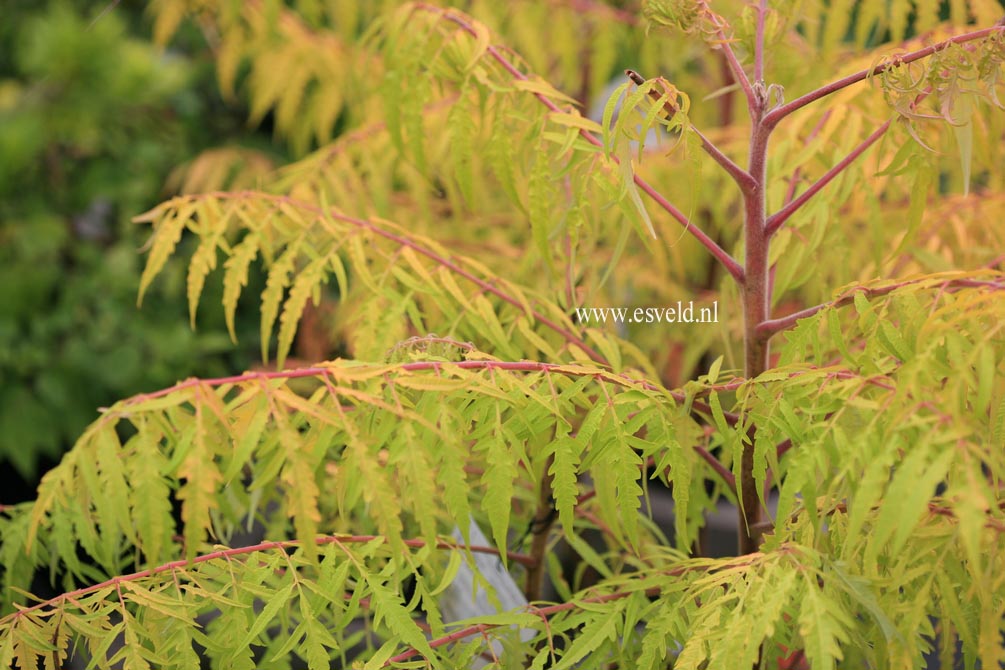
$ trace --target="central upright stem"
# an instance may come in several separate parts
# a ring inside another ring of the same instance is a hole
[[[753,180],[752,186],[744,190],[745,216],[745,281],[742,287],[744,308],[745,379],[755,378],[768,368],[768,339],[757,332],[757,325],[769,318],[770,295],[768,257],[770,238],[766,230],[766,209],[765,205],[767,144],[770,131],[762,122],[767,99],[763,92],[763,85],[755,85],[756,99],[751,108],[752,129],[750,146],[749,173]],[[742,449],[741,474],[738,484],[741,509],[738,532],[740,554],[748,554],[757,550],[763,514],[754,478],[754,448],[752,439],[744,442]]]

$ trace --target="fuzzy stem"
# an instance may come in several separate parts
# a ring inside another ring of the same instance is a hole
[[[686,231],[697,239],[724,267],[739,285],[744,282],[744,273],[743,268],[729,253],[724,250],[710,237],[692,223],[663,196],[659,193],[647,182],[636,174],[633,179],[640,189],[652,198],[657,204],[685,226]]]
[[[714,19],[716,23],[718,41],[716,48],[721,49],[733,77],[743,90],[751,110],[758,105],[758,95],[751,84],[750,80],[732,49],[729,38],[724,31],[720,18],[711,9],[705,0],[698,0],[700,4],[709,17]]]
[[[810,199],[821,190],[884,135],[891,126],[892,118],[880,126],[843,159],[837,163],[803,193],[768,218],[766,226],[766,232],[768,236],[772,235],[799,209]]]
[[[770,131],[785,117],[811,103],[842,89],[880,73],[897,65],[910,63],[930,56],[952,44],[961,44],[983,38],[1003,30],[1001,24],[991,27],[959,35],[921,49],[901,55],[892,60],[870,68],[865,69],[821,87],[772,110],[763,117],[763,125]]]
[[[769,338],[778,333],[793,327],[800,319],[809,318],[825,308],[838,308],[852,303],[856,293],[861,293],[868,297],[877,297],[885,295],[903,287],[923,282],[925,278],[921,279],[907,280],[889,285],[875,288],[861,287],[855,287],[842,296],[832,301],[807,308],[783,317],[764,321],[757,326],[757,330],[761,337]],[[940,285],[943,290],[950,291],[962,288],[988,288],[996,290],[1005,290],[1005,283],[993,281],[973,280],[948,280]]]
[[[770,275],[768,262],[770,241],[765,225],[765,203],[767,155],[767,146],[770,133],[763,123],[763,114],[767,97],[760,88],[758,97],[751,106],[752,129],[750,145],[749,172],[756,184],[744,192],[745,216],[745,282],[742,288],[744,307],[744,319],[745,377],[749,380],[757,377],[768,368],[769,354],[768,339],[757,332],[757,326],[768,318],[770,305]],[[759,529],[763,524],[763,516],[754,476],[754,447],[752,439],[743,443],[738,493],[740,508],[738,519],[739,553],[744,554],[754,553],[758,547]]]

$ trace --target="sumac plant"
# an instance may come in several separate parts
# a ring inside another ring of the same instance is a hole
[[[277,365],[221,379],[192,379],[108,406],[39,487],[36,501],[3,509],[0,666],[57,668],[81,658],[97,668],[411,667],[602,668],[843,668],[1000,667],[1005,657],[1005,275],[1001,270],[1005,245],[1005,115],[999,112],[1005,44],[999,3],[989,0],[861,2],[654,0],[637,7],[587,0],[469,2],[452,9],[423,3],[160,0],[151,4],[156,40],[205,35],[224,97],[248,101],[252,123],[268,118],[279,138],[303,156],[246,190],[228,190],[228,168],[201,163],[203,192],[184,192],[135,219],[152,230],[139,298],[175,253],[190,257],[186,283],[193,325],[206,281],[223,281],[223,312],[231,325],[250,272],[265,273],[260,303],[262,354]],[[338,354],[328,361],[286,361],[305,310],[321,316]],[[703,532],[711,511],[729,504],[737,511],[737,555],[709,557]],[[490,605],[460,621],[447,616],[443,595],[462,580]],[[481,568],[488,553],[523,590],[529,605],[505,609],[496,595],[500,580]],[[35,573],[51,575],[59,595],[42,599],[26,594]],[[718,321],[685,323],[684,312],[716,303]],[[656,523],[656,487],[670,491],[672,510]]]

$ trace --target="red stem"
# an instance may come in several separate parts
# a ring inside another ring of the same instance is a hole
[[[888,62],[855,73],[812,91],[772,110],[764,116],[763,123],[770,131],[784,118],[795,111],[815,101],[858,82],[898,65],[909,63],[928,57],[952,44],[960,44],[976,40],[1003,30],[1001,25],[991,27],[959,35],[930,46],[899,56]]]
[[[742,283],[743,271],[739,263],[713,240],[690,221],[680,210],[676,208],[639,175],[635,174],[632,178],[636,185],[676,220],[716,258],[736,281]],[[456,24],[473,36],[478,35],[471,25],[461,17],[433,5],[418,3],[417,8],[441,14],[444,18]],[[517,80],[527,80],[528,77],[502,56],[497,48],[489,44],[485,51]],[[552,112],[563,112],[560,108],[546,96],[538,93],[532,94]],[[578,133],[588,142],[599,148],[603,148],[603,143],[591,133],[581,128]],[[612,156],[612,160],[617,163],[617,158]]]
[[[411,371],[439,370],[452,367],[471,370],[494,370],[555,373],[572,377],[588,375],[626,387],[638,386],[646,390],[668,393],[675,402],[686,403],[686,395],[678,391],[669,391],[649,382],[598,369],[579,368],[557,364],[532,361],[501,361],[473,360],[469,361],[419,361],[378,367]],[[218,378],[199,379],[193,378],[154,392],[139,394],[123,400],[121,404],[126,406],[166,396],[177,391],[204,386],[215,387],[264,379],[290,379],[310,377],[326,377],[336,370],[336,366],[315,366],[290,370],[270,372],[253,372]],[[724,385],[709,387],[708,391],[725,390],[734,390],[746,380],[741,380]],[[698,411],[711,414],[711,408],[705,403],[694,399],[691,406]],[[726,412],[725,417],[728,424],[733,425],[740,420],[738,415]]]
[[[844,158],[829,170],[803,193],[767,219],[766,226],[766,234],[771,237],[793,214],[844,170],[885,134],[891,125],[892,118],[880,126]]]
[[[214,198],[222,200],[251,198],[287,204],[318,216],[322,222],[327,217],[352,225],[394,242],[400,246],[409,248],[473,283],[483,290],[516,307],[522,311],[526,309],[523,302],[489,282],[478,277],[455,262],[420,244],[404,236],[388,231],[369,221],[345,215],[331,209],[325,210],[320,207],[285,196],[252,191],[239,191],[235,192],[214,192],[189,196],[177,196],[172,202],[210,198]],[[596,362],[609,366],[606,359],[573,332],[531,308],[529,314],[542,324],[559,334],[569,343],[578,347]]]
[[[373,366],[409,371],[438,371],[452,367],[470,370],[496,370],[555,373],[573,377],[580,376],[591,376],[623,386],[639,386],[650,391],[664,391],[659,387],[651,383],[598,369],[580,368],[558,364],[530,361],[506,361],[473,360],[469,361],[418,361],[407,363]],[[308,377],[325,377],[332,374],[337,370],[337,366],[315,366],[292,370],[269,372],[251,372],[233,376],[205,379],[193,378],[154,392],[136,395],[123,401],[126,405],[166,396],[177,391],[204,385],[213,387],[262,379],[290,379]],[[683,393],[672,394],[675,400],[683,400]]]
[[[737,490],[735,478],[731,471],[724,466],[720,461],[705,448],[696,444],[693,448],[712,468],[735,494]]]
[[[635,591],[617,592],[583,599],[579,602],[571,601],[545,607],[528,606],[528,611],[543,618],[561,612],[581,607],[580,603],[596,604],[621,599],[633,595]],[[481,633],[505,624],[474,624],[442,637],[429,641],[429,647],[434,648],[446,645],[474,634]],[[419,650],[411,647],[409,650],[389,659],[384,663],[384,667],[394,663],[401,663],[419,654]],[[647,595],[657,596],[660,590],[655,587],[646,591]]]
[[[109,586],[118,586],[122,583],[135,581],[160,574],[223,558],[229,558],[240,555],[272,550],[285,550],[301,546],[302,542],[295,540],[286,541],[269,541],[247,546],[219,550],[198,556],[190,560],[177,560],[144,570],[114,577],[101,583],[83,587],[21,609],[1,619],[0,623],[13,619],[17,619],[26,614],[65,601],[73,601],[80,597],[103,589]],[[333,535],[314,538],[317,546],[346,543],[368,543],[381,536],[363,535],[341,537]],[[470,545],[444,541],[437,541],[435,546],[439,549],[466,549],[472,552],[499,555],[500,551],[493,547]],[[528,555],[512,552],[505,552],[508,559],[521,564],[530,566],[535,560]],[[425,540],[415,539],[405,539],[402,543],[415,549],[427,546]]]
[[[843,159],[829,170],[804,193],[794,200],[789,202],[780,210],[768,218],[766,225],[768,236],[773,235],[784,223],[789,217],[832,180],[886,133],[894,119],[890,119],[878,128]],[[916,96],[909,107],[913,110],[931,93],[931,89],[927,88]],[[796,186],[793,180],[792,187]]]
[[[758,99],[747,75],[731,47],[729,38],[725,34],[721,26],[717,25],[719,42],[716,46],[722,50],[734,78],[740,84],[752,113],[758,105]],[[706,0],[698,0],[700,4],[709,17],[716,16],[710,9]]]
[[[703,148],[731,177],[741,188],[749,188],[753,186],[753,180],[751,176],[717,148],[700,130],[692,126],[688,129],[697,136],[701,142]],[[628,69],[624,73],[638,86],[645,84],[646,79],[633,70]],[[667,100],[664,104],[664,109],[670,118],[678,112],[677,107]],[[659,100],[661,96],[657,90],[649,90],[649,97],[655,100]]]
[[[801,176],[801,166],[794,170],[790,178],[789,183],[783,205],[788,205],[794,199],[799,180]],[[816,125],[811,131],[807,137],[807,144],[815,138],[831,115],[832,110],[826,110]]]
[[[640,592],[645,594],[648,599],[660,595],[661,587],[652,587],[641,591],[622,591],[584,598],[578,601],[571,601],[544,607],[528,606],[525,610],[539,616],[543,619],[554,614],[573,609],[581,608],[583,604],[597,604],[621,599]],[[710,571],[723,570],[753,565],[755,561],[749,557],[745,560],[732,562],[723,565],[687,565],[663,571],[666,577],[679,577],[691,571]],[[439,647],[464,638],[505,624],[474,624],[443,637],[430,641],[429,646],[433,648]],[[411,647],[408,651],[388,659],[383,666],[405,661],[419,654],[417,649]],[[775,552],[789,554],[794,553],[790,547],[781,547]]]
[[[855,293],[861,293],[870,298],[882,296],[907,286],[930,281],[927,277],[898,282],[890,285],[876,288],[860,287],[855,287],[851,289],[844,295],[832,301],[804,309],[781,318],[766,320],[757,325],[757,331],[763,337],[770,337],[792,327],[801,319],[807,318],[826,308],[837,308],[853,303]],[[938,285],[941,290],[957,290],[961,288],[990,288],[996,290],[1005,290],[1005,281],[961,280],[949,280]]]
[[[780,459],[783,455],[789,451],[793,446],[792,440],[789,437],[776,446],[776,458]]]

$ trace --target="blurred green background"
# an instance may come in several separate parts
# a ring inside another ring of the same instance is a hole
[[[239,310],[239,346],[229,342],[219,309],[202,311],[196,332],[188,326],[184,262],[176,262],[137,308],[136,295],[147,230],[129,220],[174,194],[171,171],[213,146],[247,147],[282,161],[283,148],[272,144],[267,122],[255,130],[247,127],[248,110],[220,98],[205,40],[198,34],[180,34],[166,50],[151,43],[149,19],[137,8],[108,2],[4,0],[0,32],[0,474],[0,504],[32,498],[38,477],[62,455],[101,407],[132,394],[160,388],[192,375],[218,376],[246,369],[257,360],[257,323],[254,310]],[[219,304],[219,285],[209,284],[203,304]],[[244,294],[255,300],[255,285]]]

